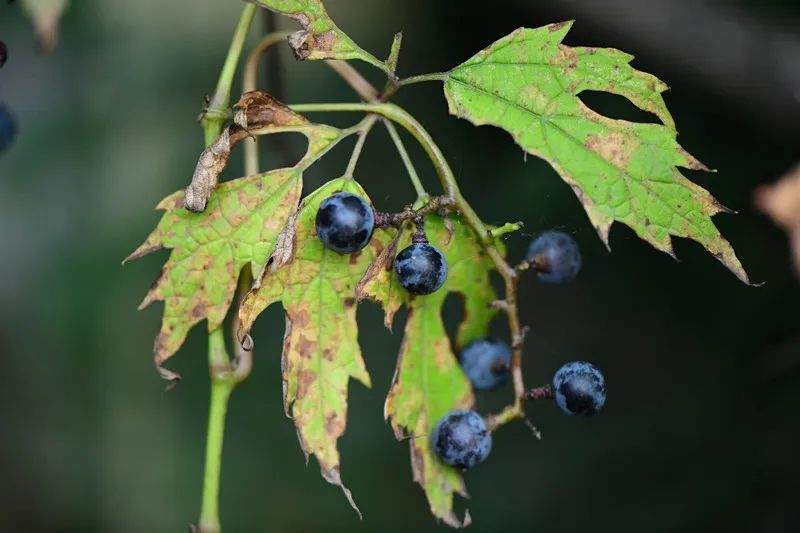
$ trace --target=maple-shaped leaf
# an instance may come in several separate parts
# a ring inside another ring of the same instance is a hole
[[[138,258],[162,248],[172,249],[169,258],[142,303],[140,309],[159,299],[165,302],[161,328],[154,344],[154,358],[161,376],[172,381],[181,377],[161,365],[179,349],[191,327],[207,318],[209,332],[221,324],[233,299],[239,273],[243,267],[253,265],[256,269],[272,254],[279,234],[298,204],[302,186],[301,172],[297,169],[287,168],[229,181],[217,186],[203,213],[190,212],[183,207],[183,190],[166,197],[156,208],[166,211],[155,230],[125,261]]]
[[[608,234],[613,221],[620,221],[633,229],[638,236],[660,250],[673,255],[671,236],[690,238],[700,243],[745,283],[749,283],[747,275],[728,241],[724,239],[710,217],[726,210],[709,192],[685,178],[677,168],[709,170],[677,144],[674,124],[661,95],[668,87],[658,78],[630,67],[631,55],[609,48],[571,47],[561,44],[572,23],[566,22],[533,29],[521,28],[499,40],[444,75],[444,89],[450,112],[477,125],[493,125],[505,129],[526,152],[547,160],[576,193],[602,240],[608,245]],[[585,90],[602,91],[623,96],[639,108],[655,114],[664,124],[638,123],[607,118],[588,108],[577,96]]]
[[[370,379],[362,358],[357,336],[355,287],[388,238],[384,230],[376,230],[368,246],[353,254],[341,255],[323,246],[316,235],[315,219],[320,203],[332,194],[342,191],[353,193],[367,199],[366,194],[354,180],[340,177],[327,183],[304,199],[297,213],[287,225],[274,254],[257,278],[253,288],[243,301],[239,313],[241,327],[240,338],[245,339],[258,315],[271,304],[281,301],[287,317],[282,359],[284,406],[287,415],[294,419],[301,446],[305,454],[316,456],[323,476],[327,481],[341,487],[353,507],[357,510],[349,491],[342,483],[337,439],[346,431],[348,385],[351,377],[370,387]]]
[[[466,489],[460,471],[441,462],[431,449],[430,435],[434,426],[442,416],[454,409],[471,407],[474,401],[470,382],[461,370],[441,317],[442,307],[448,293],[453,292],[463,296],[465,315],[458,329],[457,342],[460,346],[487,334],[490,321],[496,312],[489,304],[497,297],[488,277],[493,264],[485,254],[473,231],[454,217],[444,221],[435,215],[426,218],[426,232],[431,243],[444,253],[448,264],[448,277],[443,287],[430,295],[411,297],[399,286],[391,270],[391,262],[380,256],[362,283],[360,295],[372,298],[383,304],[389,321],[399,305],[406,303],[410,309],[393,383],[385,404],[385,416],[389,419],[398,439],[409,439],[414,480],[423,487],[433,514],[450,526],[461,527],[470,523],[469,513],[461,521],[453,511],[453,493],[466,496]],[[393,243],[398,250],[410,244],[412,230],[406,228]]]
[[[361,48],[340,29],[336,25],[327,13],[321,0],[247,0],[253,3],[289,17],[298,22],[304,28],[288,36],[289,43],[297,59],[303,60],[336,59],[346,60],[357,59],[374,65],[384,70],[387,68],[385,64]]]
[[[161,328],[154,344],[154,358],[159,372],[165,379],[176,380],[181,377],[161,365],[180,348],[190,328],[207,317],[209,331],[216,329],[223,321],[232,301],[241,269],[248,265],[257,270],[273,252],[279,235],[298,205],[302,188],[302,171],[343,138],[340,129],[312,123],[266,93],[246,92],[235,105],[235,123],[225,128],[216,140],[201,153],[192,181],[185,191],[179,191],[163,199],[156,208],[166,211],[155,230],[123,263],[163,248],[172,249],[170,257],[139,308],[143,308],[154,301],[163,300],[165,305]],[[217,185],[218,176],[226,166],[233,146],[249,135],[262,135],[287,131],[303,133],[309,142],[306,154],[294,167],[237,179]]]

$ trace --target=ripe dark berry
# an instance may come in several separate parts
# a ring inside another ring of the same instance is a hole
[[[10,145],[14,138],[16,133],[16,126],[13,117],[5,106],[0,105],[0,152],[6,149]]]
[[[489,338],[481,338],[471,342],[462,349],[459,355],[459,360],[463,370],[472,383],[474,388],[478,390],[494,390],[507,382],[510,373],[511,353],[510,347],[504,342]]]
[[[553,387],[556,402],[563,412],[569,415],[578,415],[591,416],[600,411],[606,401],[606,390],[605,379],[599,370],[590,363],[583,361],[575,361],[563,365],[555,374],[553,380]]]
[[[445,282],[448,270],[446,259],[439,249],[427,243],[413,243],[398,254],[394,261],[394,270],[398,281],[409,293],[421,295],[429,294],[439,289]]]
[[[476,412],[469,410],[456,410],[448,413],[436,424],[432,436],[432,443],[435,453],[445,464],[464,469],[470,468],[484,461],[490,453],[492,446],[492,438],[481,416]]]
[[[535,238],[530,245],[527,252],[527,259],[535,271],[540,282],[550,284],[564,284],[574,279],[580,269],[582,261],[580,250],[574,239],[568,234],[562,231],[551,230],[542,233]]]
[[[316,216],[316,227],[317,235],[324,246],[341,254],[353,253],[362,249],[367,245],[372,235],[375,224],[374,212],[371,207],[363,198],[349,193],[341,192],[328,197],[321,203]]]

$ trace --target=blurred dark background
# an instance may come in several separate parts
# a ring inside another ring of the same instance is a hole
[[[567,418],[550,405],[531,404],[529,414],[544,435],[538,442],[522,423],[498,431],[491,459],[467,475],[473,531],[800,532],[800,323],[800,285],[791,270],[786,236],[753,208],[754,187],[771,182],[800,158],[800,5],[794,0],[610,0],[498,1],[486,6],[459,2],[327,1],[332,17],[363,46],[383,58],[395,31],[405,31],[400,75],[448,69],[517,27],[576,18],[566,44],[612,46],[636,54],[635,67],[658,75],[673,88],[665,96],[679,127],[682,145],[720,173],[690,175],[739,215],[714,218],[760,288],[746,287],[694,242],[676,242],[679,263],[652,249],[619,224],[611,231],[612,254],[605,250],[571,191],[547,164],[522,154],[506,133],[449,117],[438,83],[405,88],[395,99],[418,116],[441,145],[473,205],[490,224],[523,219],[525,230],[507,239],[510,256],[519,258],[533,232],[557,226],[574,233],[585,253],[584,271],[567,288],[522,284],[523,321],[531,325],[524,372],[530,385],[545,382],[564,361],[590,359],[605,372],[610,390],[605,412],[591,420]],[[0,37],[9,47],[9,62],[0,72],[0,100],[14,111],[20,134],[0,162],[0,531],[116,532],[185,531],[199,511],[208,391],[204,328],[196,328],[171,364],[185,379],[168,394],[153,368],[151,350],[162,308],[135,309],[166,256],[165,251],[121,268],[119,261],[141,242],[159,218],[152,208],[160,198],[188,183],[203,141],[196,120],[204,95],[212,91],[241,7],[238,1],[83,0],[74,2],[63,19],[60,46],[50,55],[37,54],[30,23],[14,3],[0,6]],[[305,467],[292,424],[282,413],[279,361],[283,319],[276,305],[263,316],[255,329],[256,361],[253,375],[231,398],[223,466],[221,516],[226,531],[432,531],[438,527],[411,476],[406,443],[397,443],[382,417],[382,403],[393,371],[404,315],[391,335],[382,328],[380,311],[368,303],[359,309],[362,348],[374,383],[372,390],[353,384],[348,431],[340,442],[343,476],[366,517],[360,523],[338,490],[321,480],[315,460]],[[323,64],[298,64],[282,49],[262,86],[289,102],[353,100],[350,90]],[[375,128],[356,173],[377,204],[393,209],[411,200],[412,190],[384,129]],[[311,171],[306,191],[343,171],[351,145],[348,141]],[[303,149],[300,140],[262,142],[268,166],[284,165]],[[643,117],[622,99],[587,93],[588,105],[614,117]],[[431,191],[437,182],[420,149],[411,150]],[[512,393],[508,388],[478,402],[483,411],[503,403]],[[235,177],[241,168],[239,151],[226,175]],[[357,116],[318,117],[347,125]],[[380,75],[358,65],[377,84]],[[448,321],[459,310],[448,305]],[[265,16],[253,28],[263,32]]]

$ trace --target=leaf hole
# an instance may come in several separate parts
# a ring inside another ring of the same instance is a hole
[[[454,353],[457,354],[460,348],[457,342],[457,336],[458,328],[465,315],[465,309],[463,297],[458,293],[450,292],[443,303],[441,315],[445,326],[446,331]]]
[[[292,166],[302,159],[306,152],[308,145],[307,139],[303,134],[296,132],[287,132],[268,135],[263,135],[259,137],[258,147],[260,158],[260,164],[259,173],[278,168],[283,168]],[[241,142],[242,145],[252,142],[248,139]]]
[[[641,123],[652,123],[661,124],[660,119],[654,114],[640,109],[626,98],[622,96],[606,92],[598,91],[582,91],[580,94],[580,100],[588,107],[594,111],[606,117],[615,119]]]

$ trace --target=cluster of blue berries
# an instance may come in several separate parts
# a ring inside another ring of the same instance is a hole
[[[366,200],[354,194],[339,192],[322,201],[316,216],[316,233],[322,244],[329,249],[341,254],[357,253],[368,245],[377,224],[376,214]],[[431,438],[433,449],[443,463],[462,469],[468,469],[486,460],[492,448],[492,435],[483,418],[476,411],[460,409],[449,412],[435,425]],[[580,361],[566,363],[555,374],[551,384],[533,390],[530,397],[554,399],[559,408],[568,415],[590,416],[598,413],[605,403],[606,389],[604,377],[591,363]],[[408,292],[418,295],[429,294],[441,288],[447,277],[447,262],[442,252],[427,241],[422,219],[417,219],[417,229],[412,238],[412,243],[395,256],[393,267],[396,279]],[[535,272],[540,283],[563,284],[572,281],[580,270],[582,259],[577,243],[568,233],[554,230],[541,233],[531,242],[526,255],[526,265]],[[491,338],[479,338],[466,345],[459,353],[459,363],[475,390],[486,391],[497,389],[509,381],[513,351],[505,342]]]
[[[317,236],[325,247],[341,254],[348,254],[358,252],[368,244],[376,225],[375,213],[372,208],[362,197],[349,193],[341,192],[331,195],[322,202],[316,216],[316,228]],[[420,295],[430,294],[442,287],[447,277],[448,267],[443,253],[436,247],[428,243],[423,231],[419,230],[412,240],[412,244],[401,251],[394,260],[394,270],[397,280],[404,289],[413,294]]]
[[[431,438],[434,451],[444,464],[463,469],[468,469],[486,460],[492,448],[492,436],[484,420],[477,412],[470,410],[455,410],[446,414],[435,426]],[[569,415],[592,416],[601,410],[606,400],[606,387],[604,378],[600,371],[590,363],[581,360],[564,364],[554,375],[552,384],[539,388],[542,392],[541,398],[554,399],[563,412]],[[498,341],[484,339],[470,344],[461,353],[462,366],[476,389],[483,390],[496,387],[508,378],[507,373],[499,374],[493,369],[498,368],[497,362],[506,360],[510,352],[508,346]]]
[[[468,469],[484,461],[489,455],[492,445],[491,433],[482,417],[473,410],[455,410],[446,414],[434,427],[432,438],[433,449],[443,463],[462,469]],[[538,393],[530,397],[553,399],[563,412],[569,415],[591,416],[599,412],[605,402],[606,390],[604,376],[589,362],[578,361],[565,364],[553,376],[552,384],[534,389]],[[574,280],[581,266],[581,254],[575,240],[564,231],[546,231],[537,236],[529,246],[526,256],[527,266],[533,270],[540,282],[548,284],[563,284]],[[470,380],[474,389],[480,391],[495,390],[509,381],[512,355],[511,349],[505,342],[491,338],[480,338],[469,343],[460,352],[459,361],[465,374]]]

